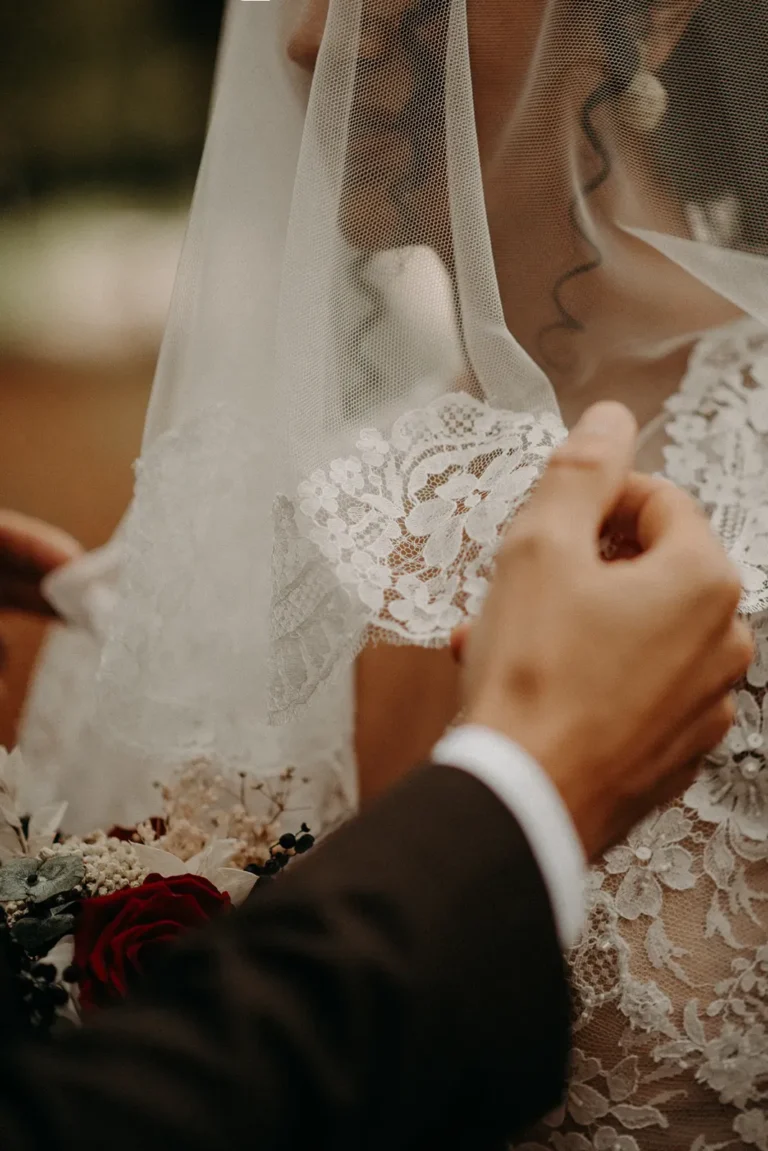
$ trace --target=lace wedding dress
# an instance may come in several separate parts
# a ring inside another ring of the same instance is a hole
[[[738,694],[739,714],[733,730],[680,802],[646,820],[591,873],[589,924],[571,958],[575,1032],[572,1080],[566,1104],[526,1147],[552,1146],[558,1151],[701,1151],[744,1144],[768,1151],[768,500],[768,330],[748,320],[701,340],[680,390],[667,404],[665,474],[703,503],[744,575],[744,606],[757,634],[757,658]],[[359,455],[336,461],[329,473],[313,476],[302,493],[304,509],[337,552],[360,596],[382,612],[385,588],[376,566],[355,542],[363,520],[347,512],[367,498],[374,505],[393,495],[392,475],[419,512],[411,512],[427,564],[449,574],[440,600],[422,597],[418,582],[390,567],[387,574],[396,593],[380,623],[413,640],[458,622],[460,602],[473,610],[481,600],[498,530],[537,476],[536,456],[545,456],[561,433],[555,424],[509,418],[466,396],[453,394],[402,420],[389,439],[369,433]],[[27,760],[56,796],[78,796],[93,785],[93,764],[83,760],[83,731],[87,726],[99,644],[83,632],[71,629],[54,634],[43,657],[28,705],[22,741]],[[426,464],[445,452],[458,467],[433,499],[417,499],[430,480]],[[116,819],[126,801],[127,776],[111,776],[112,790],[99,796]],[[392,539],[401,513],[394,501],[381,538]],[[475,556],[461,555],[459,523]],[[498,464],[478,469],[478,460],[492,457]],[[413,563],[414,551],[404,548],[403,564]]]
[[[565,1109],[527,1139],[556,1151],[708,1151],[746,1146],[768,1151],[768,466],[767,0],[371,0],[288,0],[261,5],[232,1],[205,152],[148,416],[133,505],[114,548],[115,600],[106,625],[87,617],[105,643],[65,630],[51,639],[30,699],[22,742],[42,788],[72,802],[73,830],[146,817],[153,804],[152,781],[192,757],[266,779],[291,765],[307,789],[300,802],[317,831],[354,809],[353,658],[369,639],[437,647],[483,601],[501,528],[519,507],[564,431],[557,401],[598,380],[622,389],[625,365],[642,365],[641,394],[613,393],[639,405],[675,354],[695,345],[683,383],[669,403],[659,448],[667,475],[702,502],[744,576],[744,606],[758,637],[758,657],[739,693],[739,718],[730,736],[680,802],[646,822],[592,873],[588,928],[571,958],[575,1053]],[[308,104],[284,48],[292,16],[291,57],[314,71]]]
[[[701,341],[680,392],[668,402],[666,474],[705,504],[745,577],[744,611],[750,616],[757,642],[756,659],[738,693],[738,718],[730,734],[680,801],[647,819],[591,873],[589,925],[571,958],[575,1029],[572,1077],[566,1105],[525,1147],[553,1147],[560,1151],[655,1151],[662,1148],[697,1151],[729,1147],[768,1148],[768,570],[768,331],[747,321]]]

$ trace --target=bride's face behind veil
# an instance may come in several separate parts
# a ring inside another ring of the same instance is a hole
[[[608,76],[628,66],[664,76],[667,68],[690,86],[685,67],[690,23],[709,0],[474,0],[466,0],[475,120],[488,222],[502,304],[510,331],[548,374],[566,404],[577,387],[580,407],[601,392],[604,378],[623,374],[628,382],[622,397],[643,414],[643,398],[631,396],[649,362],[678,357],[701,331],[735,318],[737,310],[619,226],[637,227],[681,237],[691,236],[686,200],[673,165],[663,163],[664,132],[647,137],[622,125],[612,99],[598,96]],[[446,46],[450,35],[450,0],[364,0],[354,94],[355,115],[350,120],[341,205],[341,228],[352,245],[365,252],[417,243],[428,244],[452,267],[453,250],[447,199],[444,128]],[[288,42],[289,56],[310,72],[314,69],[329,10],[329,0],[308,0]],[[658,403],[658,373],[649,404]],[[678,379],[673,376],[660,390],[671,391]],[[575,225],[573,212],[577,201],[582,217]]]

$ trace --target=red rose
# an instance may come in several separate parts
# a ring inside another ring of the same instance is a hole
[[[165,878],[155,874],[149,876],[142,886],[83,901],[76,925],[74,963],[77,970],[82,1008],[103,1007],[119,1001],[151,970],[172,940],[180,934],[203,924],[231,907],[229,895],[220,892],[206,879],[191,874]]]

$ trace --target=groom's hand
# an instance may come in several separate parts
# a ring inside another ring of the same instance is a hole
[[[52,571],[80,555],[82,550],[77,542],[63,531],[39,520],[0,508],[0,611],[13,609],[49,616],[55,614],[40,593],[41,580]]]
[[[498,557],[497,572],[483,612],[464,642],[466,720],[496,729],[519,743],[545,768],[563,796],[589,856],[595,858],[652,808],[685,788],[701,758],[723,738],[733,720],[732,686],[747,670],[753,651],[750,632],[736,614],[741,592],[739,577],[692,500],[666,481],[632,475],[637,430],[629,412],[618,404],[600,404],[590,410],[552,461],[533,497],[509,530]],[[599,543],[607,523],[629,540],[628,558],[606,564]]]

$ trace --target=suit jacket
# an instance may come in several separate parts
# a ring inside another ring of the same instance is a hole
[[[568,1000],[561,953],[544,883],[524,836],[507,809],[478,780],[456,769],[429,766],[416,771],[378,805],[336,833],[239,910],[178,948],[143,996],[49,1045],[6,1043],[0,1058],[0,1148],[4,1151],[203,1151],[406,1148],[483,1151],[554,1107],[562,1094],[568,1048]]]

